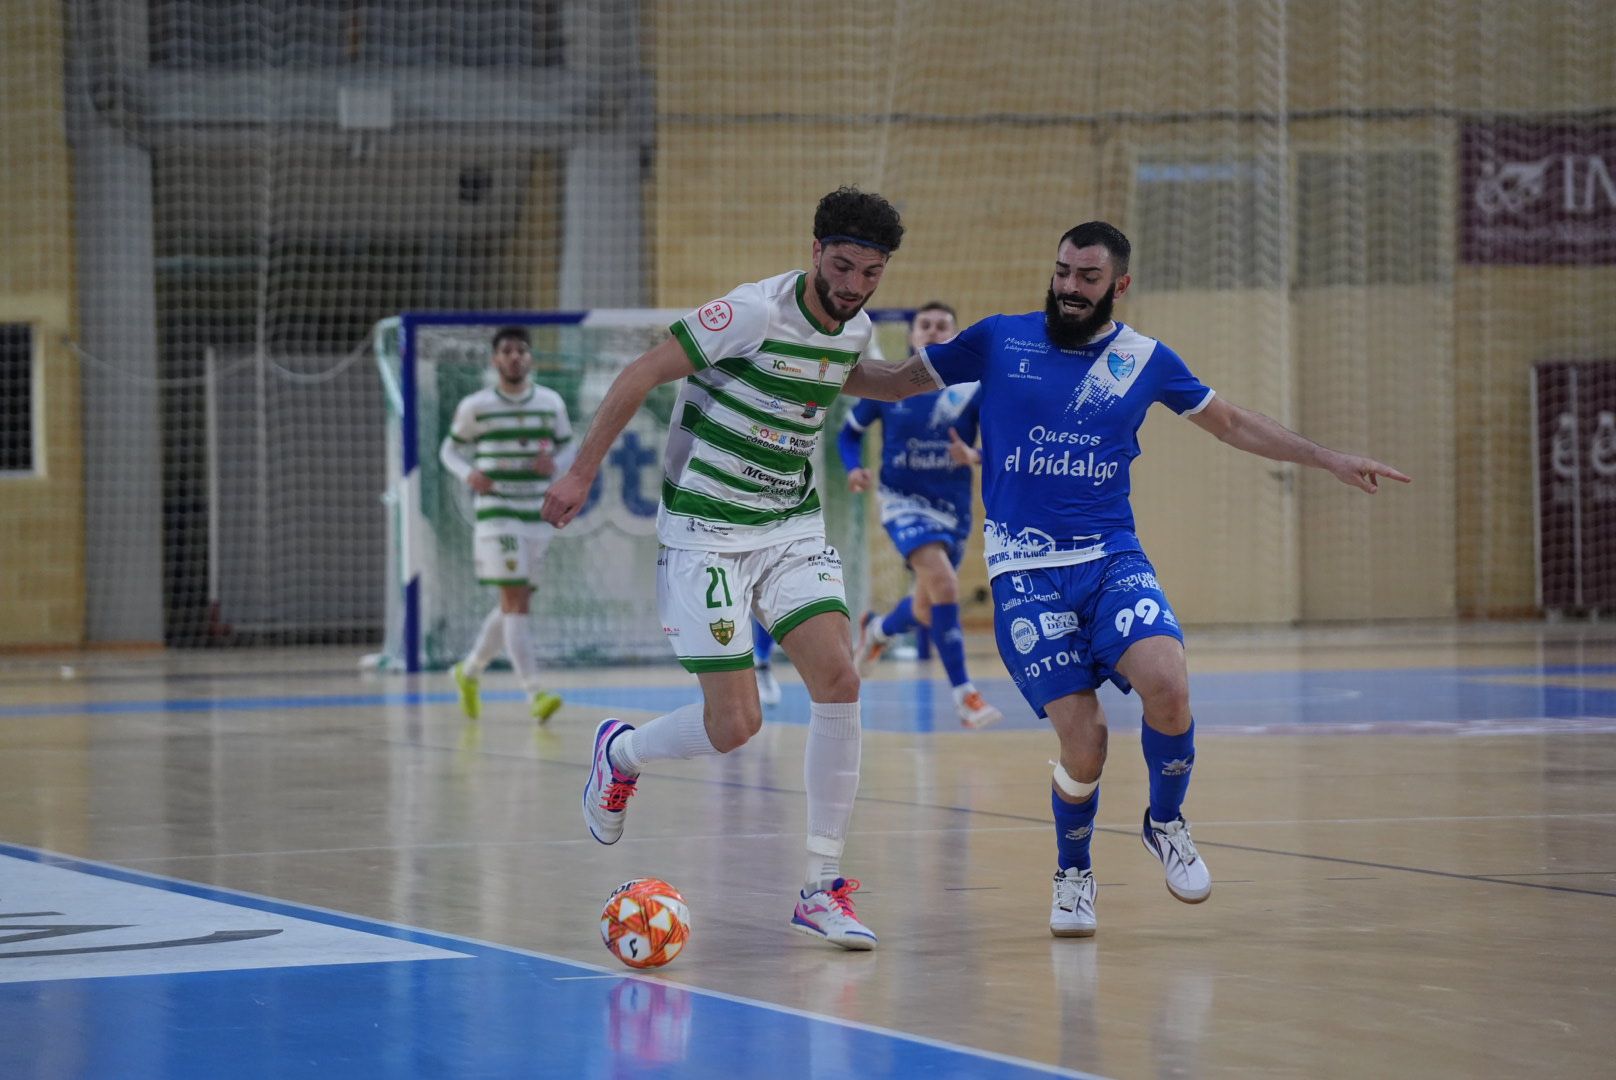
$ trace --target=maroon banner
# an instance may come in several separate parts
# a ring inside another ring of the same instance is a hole
[[[1514,122],[1468,123],[1462,127],[1460,152],[1461,260],[1469,264],[1524,265],[1616,265],[1616,126]]]
[[[1579,613],[1616,612],[1616,361],[1547,362],[1534,365],[1539,594],[1540,605],[1546,610]]]

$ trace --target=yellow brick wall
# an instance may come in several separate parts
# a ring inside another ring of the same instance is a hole
[[[0,99],[6,112],[0,130],[0,233],[0,321],[31,323],[38,355],[36,393],[42,448],[36,477],[0,477],[0,646],[77,645],[84,633],[83,525],[83,474],[77,361],[65,346],[74,329],[71,186],[62,85],[62,14],[56,0],[10,0],[0,22]]]

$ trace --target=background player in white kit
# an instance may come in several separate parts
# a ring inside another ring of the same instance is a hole
[[[510,325],[495,331],[491,363],[497,376],[496,384],[467,396],[457,405],[450,431],[441,444],[439,456],[445,468],[473,490],[475,523],[472,543],[478,583],[498,587],[500,599],[485,619],[469,654],[451,670],[467,718],[480,719],[480,675],[490,662],[504,650],[528,697],[530,714],[542,724],[563,704],[559,696],[543,689],[531,642],[529,612],[542,558],[554,530],[541,519],[542,500],[552,477],[565,463],[572,432],[564,400],[555,391],[531,382],[531,346],[526,328]]]
[[[870,344],[871,321],[864,311],[904,233],[896,209],[878,195],[843,187],[821,199],[814,215],[811,267],[740,286],[671,325],[672,336],[631,363],[613,382],[578,449],[575,465],[548,490],[544,519],[562,528],[578,513],[607,451],[653,387],[683,378],[665,453],[659,524],[658,600],[664,632],[683,666],[698,676],[704,699],[635,727],[610,717],[598,727],[582,810],[591,833],[603,844],[617,842],[640,771],[651,762],[730,752],[747,742],[763,724],[751,641],[754,615],[789,654],[811,698],[804,770],[808,804],[807,868],[791,926],[850,950],[874,949],[877,937],[857,918],[850,895],[860,883],[841,874],[840,863],[858,784],[861,740],[859,692],[839,555],[828,543],[811,464],[830,405]]]
[[[864,397],[891,399],[944,385],[981,381],[985,544],[1000,655],[1029,705],[1050,721],[1060,741],[1051,794],[1058,856],[1050,921],[1055,936],[1091,936],[1096,928],[1090,844],[1109,732],[1095,690],[1106,681],[1138,692],[1143,708],[1141,743],[1150,778],[1150,798],[1140,832],[1145,845],[1163,864],[1168,890],[1179,900],[1195,904],[1208,898],[1213,883],[1181,812],[1196,754],[1182,631],[1136,535],[1129,497],[1129,466],[1140,451],[1137,433],[1151,404],[1163,403],[1227,444],[1260,456],[1315,467],[1372,494],[1380,476],[1407,482],[1409,477],[1374,459],[1323,448],[1257,412],[1231,404],[1198,381],[1175,351],[1112,318],[1112,304],[1129,289],[1130,242],[1105,222],[1087,222],[1061,237],[1044,311],[993,316],[893,367],[863,366],[845,389]]]

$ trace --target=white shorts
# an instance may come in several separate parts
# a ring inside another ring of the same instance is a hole
[[[811,616],[832,611],[848,617],[841,557],[820,538],[804,538],[747,552],[710,552],[662,547],[659,552],[657,576],[658,602],[663,630],[685,670],[695,673],[747,669],[753,665],[753,615],[777,641]]]
[[[499,531],[495,526],[475,529],[473,540],[475,572],[480,585],[537,587],[539,567],[554,530],[548,527],[538,532]]]

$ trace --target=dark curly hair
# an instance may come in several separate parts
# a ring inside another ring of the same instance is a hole
[[[855,187],[843,186],[823,197],[816,208],[813,230],[814,237],[822,243],[847,242],[860,243],[890,254],[899,248],[904,231],[897,209],[880,195],[861,191]]]

